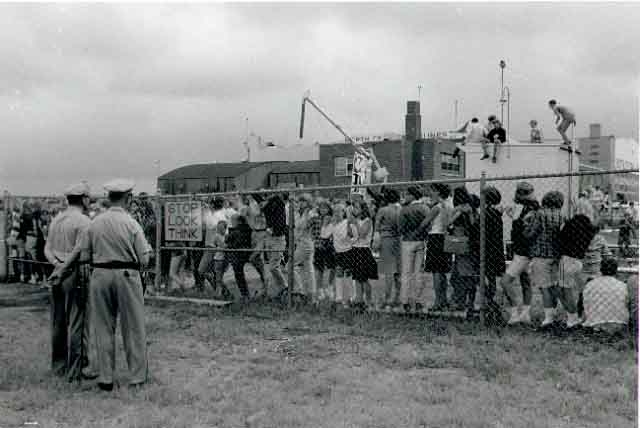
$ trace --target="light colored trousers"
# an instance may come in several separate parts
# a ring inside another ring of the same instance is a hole
[[[99,374],[98,383],[113,383],[113,373],[115,369],[115,336],[118,312],[119,314],[125,353],[130,375],[129,383],[133,384],[146,382],[148,373],[143,291],[139,272],[134,270],[94,268],[91,280],[91,294],[92,314],[96,336],[97,352],[97,366]]]
[[[287,287],[287,282],[282,270],[281,263],[286,246],[286,240],[285,236],[275,236],[267,235],[265,238],[264,245],[266,250],[276,250],[267,252],[268,257],[269,267],[272,278],[279,290],[281,290]]]
[[[425,289],[424,277],[422,270],[425,246],[423,241],[401,241],[401,285],[400,300],[402,304],[415,303],[422,303]]]
[[[294,272],[295,290],[312,297],[316,296],[316,284],[315,269],[313,263],[315,248],[313,239],[307,238],[302,238],[295,243],[296,247],[294,253]]]

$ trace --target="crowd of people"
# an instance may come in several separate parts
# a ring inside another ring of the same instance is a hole
[[[213,197],[204,213],[204,249],[172,251],[168,265],[169,290],[186,287],[178,271],[189,263],[192,267],[197,288],[204,289],[207,283],[224,299],[234,298],[224,274],[231,266],[242,302],[274,297],[267,285],[278,291],[276,299],[287,289],[286,269],[292,262],[294,273],[293,295],[310,304],[330,301],[334,305],[362,310],[413,313],[461,312],[470,317],[477,316],[476,296],[480,278],[480,195],[470,194],[464,186],[454,187],[437,183],[425,188],[410,186],[403,194],[392,188],[383,188],[380,194],[369,190],[366,195],[353,194],[350,198],[324,198],[303,193],[291,198],[285,193],[245,195],[234,198]],[[543,328],[554,324],[559,300],[567,315],[566,327],[573,328],[583,323],[589,326],[611,308],[594,306],[592,301],[585,302],[584,290],[589,283],[603,275],[610,277],[616,259],[598,230],[591,205],[578,204],[572,218],[565,218],[562,209],[566,201],[559,191],[548,192],[537,202],[531,183],[520,182],[513,197],[519,213],[501,208],[502,194],[494,187],[485,188],[486,213],[485,232],[485,301],[488,307],[496,307],[496,287],[501,286],[507,299],[510,324],[531,323],[532,288],[542,290],[544,310]],[[506,267],[502,217],[506,215],[512,216],[511,241],[514,258]],[[255,296],[250,293],[244,270],[246,264],[252,264],[259,274],[260,290]],[[432,308],[423,308],[426,286],[425,273],[431,275],[435,298]],[[371,280],[384,281],[383,299],[372,299]],[[629,311],[617,311],[607,318],[620,325],[628,324]],[[288,242],[290,225],[295,229],[295,242]],[[628,292],[623,303],[611,307],[627,306],[630,301]],[[287,260],[289,246],[293,246],[293,260]],[[294,218],[289,218],[289,204],[294,206]],[[523,292],[516,293],[517,282]],[[599,293],[609,293],[605,286]],[[621,297],[607,295],[606,299]]]

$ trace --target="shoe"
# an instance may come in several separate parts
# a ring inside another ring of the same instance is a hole
[[[541,325],[540,324],[540,329],[546,329],[552,326],[554,322],[554,320],[552,319],[544,319]]]
[[[483,155],[481,158],[481,160],[484,160],[489,158],[491,156],[487,155]]]
[[[98,386],[100,390],[105,391],[112,391],[113,389],[113,383],[98,383]]]
[[[415,311],[418,313],[422,313],[424,312],[424,308],[423,304],[419,303],[416,303],[415,306]]]
[[[521,322],[521,313],[519,313],[517,307],[513,307],[511,310],[511,314],[509,319],[507,323],[507,325],[514,325]]]
[[[88,372],[82,371],[81,376],[82,379],[85,380],[93,380],[98,378],[99,376],[99,374],[94,372]]]
[[[409,304],[404,304],[403,307],[404,312],[408,314],[412,312],[411,309],[411,305]]]
[[[529,311],[523,311],[520,315],[519,319],[521,323],[527,324],[531,324],[532,320],[531,321],[531,316]]]
[[[568,314],[566,327],[568,328],[566,329],[572,329],[577,327],[581,325],[582,322],[580,318],[576,315],[571,316],[571,314]]]
[[[139,382],[137,383],[133,383],[129,384],[128,389],[134,391],[138,391],[142,389],[144,385],[144,382]]]

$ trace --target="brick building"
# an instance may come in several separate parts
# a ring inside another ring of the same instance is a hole
[[[452,156],[456,146],[454,142],[435,138],[422,138],[420,107],[419,101],[408,101],[405,119],[405,134],[402,138],[385,139],[374,141],[366,141],[361,144],[366,148],[372,148],[381,166],[386,167],[389,173],[388,181],[404,181],[459,177],[465,175],[465,156],[463,152],[456,159]],[[321,144],[319,150],[319,172],[321,185],[341,185],[350,183],[355,149],[351,143],[341,143]]]

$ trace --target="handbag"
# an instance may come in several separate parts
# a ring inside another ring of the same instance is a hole
[[[445,235],[444,242],[444,246],[443,250],[445,253],[458,254],[462,255],[469,254],[469,238],[464,235],[462,228],[456,227],[453,233]]]

